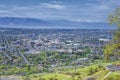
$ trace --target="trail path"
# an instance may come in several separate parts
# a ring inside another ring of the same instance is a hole
[[[102,80],[103,80],[109,76],[112,72],[108,72],[103,78]]]

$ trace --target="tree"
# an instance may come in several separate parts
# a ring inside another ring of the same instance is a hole
[[[105,50],[104,48],[105,59],[105,63],[109,58],[111,54],[112,56],[112,52],[113,54],[116,50],[116,44],[111,43],[113,44],[110,43],[108,45],[107,43]]]
[[[109,56],[114,53],[115,56],[116,54],[117,60],[120,54],[120,8],[117,8],[114,13],[113,12],[110,16],[109,14],[109,23],[113,25],[117,26],[117,29],[115,30],[113,40],[108,44],[107,45],[104,51],[105,56],[105,60],[109,59]]]

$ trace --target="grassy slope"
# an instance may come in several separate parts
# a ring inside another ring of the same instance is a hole
[[[19,80],[25,80],[25,78],[30,78],[27,80],[31,79],[29,80],[87,80],[88,78],[92,78],[94,80],[94,79],[97,80],[102,80],[105,75],[110,71],[108,70],[106,70],[103,68],[107,65],[112,64],[116,64],[120,63],[120,61],[114,62],[105,63],[98,61],[99,62],[95,62],[97,63],[90,66],[78,67],[77,68],[76,73],[74,68],[65,68],[59,69],[55,68],[53,73],[45,73],[35,74],[29,75]],[[105,79],[103,80],[120,80],[120,71],[115,71],[117,72],[113,72]],[[90,71],[92,71],[91,73],[90,75]],[[100,67],[101,66],[102,66],[104,67]]]
[[[73,68],[67,69],[63,69],[63,71],[56,72],[52,73],[46,73],[42,75],[37,75],[36,77],[32,77],[32,80],[85,80],[89,78],[92,78],[96,80],[101,80],[109,71],[108,70],[104,70],[104,69],[98,67],[101,65],[104,67],[109,64],[115,64],[120,63],[119,61],[117,62],[103,63],[102,62],[100,63],[89,66],[84,67],[80,68],[77,68],[76,73],[75,70]],[[120,77],[120,73],[118,70],[117,72],[113,72],[107,77],[110,78],[108,77],[113,78],[111,80],[114,78],[115,78],[115,80],[119,78]],[[94,72],[94,70],[96,71],[91,74],[90,73],[90,69],[92,68]],[[104,79],[107,80],[109,79]],[[99,69],[96,69],[97,68]]]

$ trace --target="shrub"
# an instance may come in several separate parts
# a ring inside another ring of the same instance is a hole
[[[98,72],[98,68],[96,68],[90,67],[88,71],[88,75],[91,75],[97,72]]]
[[[37,79],[40,80],[45,80],[47,79],[41,78]]]
[[[49,80],[58,80],[58,78],[52,77],[53,78],[49,78]]]

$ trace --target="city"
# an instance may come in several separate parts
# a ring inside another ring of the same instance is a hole
[[[120,0],[0,0],[0,80],[120,80]]]

